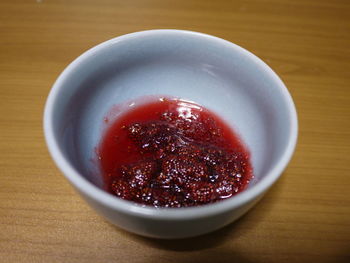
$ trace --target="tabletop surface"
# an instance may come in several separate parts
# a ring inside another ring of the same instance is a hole
[[[136,0],[120,1],[106,0],[72,1],[25,0],[19,1],[0,1],[0,195],[0,262],[350,262],[350,123],[350,1],[307,0],[301,1],[258,0],[218,1],[191,1]],[[297,148],[292,160],[283,175],[256,207],[238,221],[214,233],[190,239],[166,241],[145,238],[128,233],[108,223],[86,205],[56,168],[48,153],[43,137],[42,118],[44,103],[54,81],[67,64],[87,49],[103,41],[126,33],[155,28],[172,28],[192,30],[214,35],[236,43],[259,56],[279,74],[292,94],[297,108],[300,128]]]

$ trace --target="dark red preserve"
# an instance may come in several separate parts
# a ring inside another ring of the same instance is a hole
[[[181,100],[160,98],[149,103],[132,107],[120,115],[115,122],[111,123],[103,137],[98,150],[101,168],[103,173],[107,190],[111,193],[121,198],[142,204],[158,207],[184,207],[201,205],[218,201],[229,198],[243,190],[247,185],[252,177],[252,169],[250,164],[249,155],[239,138],[234,133],[219,117],[197,104]]]

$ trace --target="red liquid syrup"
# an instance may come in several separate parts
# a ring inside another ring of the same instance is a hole
[[[248,152],[238,137],[218,116],[197,104],[181,100],[161,98],[139,106],[135,106],[124,112],[109,126],[102,139],[98,149],[100,164],[107,191],[118,197],[145,205],[157,207],[184,207],[201,205],[216,202],[231,197],[245,189],[253,175]]]

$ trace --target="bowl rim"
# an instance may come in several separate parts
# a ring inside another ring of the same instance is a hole
[[[67,66],[59,76],[55,82],[49,94],[45,105],[43,122],[45,139],[50,154],[56,165],[63,174],[75,188],[88,197],[114,210],[144,218],[149,218],[165,220],[186,220],[210,216],[226,212],[234,209],[254,200],[260,196],[272,186],[282,174],[294,153],[297,141],[298,129],[297,112],[291,96],[285,85],[275,72],[265,63],[255,55],[243,48],[229,41],[207,34],[192,31],[172,29],[155,29],[150,30],[135,32],[113,38],[95,46],[83,53]],[[231,48],[233,52],[239,52],[255,63],[255,65],[276,82],[280,91],[286,102],[290,120],[290,137],[287,146],[275,166],[266,173],[266,175],[253,186],[232,197],[220,202],[200,206],[180,208],[157,208],[149,206],[143,206],[139,204],[116,197],[97,187],[82,176],[70,163],[62,152],[54,135],[53,124],[54,109],[58,95],[65,80],[74,70],[78,66],[90,57],[100,50],[116,44],[121,41],[127,41],[137,38],[147,36],[158,36],[160,35],[173,35],[190,36],[200,38],[204,41],[213,41],[220,45]]]

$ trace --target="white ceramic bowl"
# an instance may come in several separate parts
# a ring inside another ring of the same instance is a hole
[[[44,129],[48,147],[54,161],[65,176],[86,201],[100,214],[119,227],[141,235],[160,238],[180,238],[200,235],[220,228],[235,220],[249,210],[273,184],[277,180],[288,163],[294,151],[297,138],[297,115],[292,99],[285,86],[279,78],[267,65],[254,55],[239,46],[219,38],[195,32],[176,30],[151,30],[121,36],[105,42],[87,51],[70,64],[57,79],[47,99],[44,116]],[[215,112],[224,119],[238,132],[250,151],[255,177],[245,191],[224,201],[197,207],[158,209],[151,207],[145,207],[113,196],[102,189],[102,179],[98,174],[96,163],[92,162],[102,131],[102,120],[114,105],[146,95],[157,95],[157,94],[173,96],[194,101]]]

